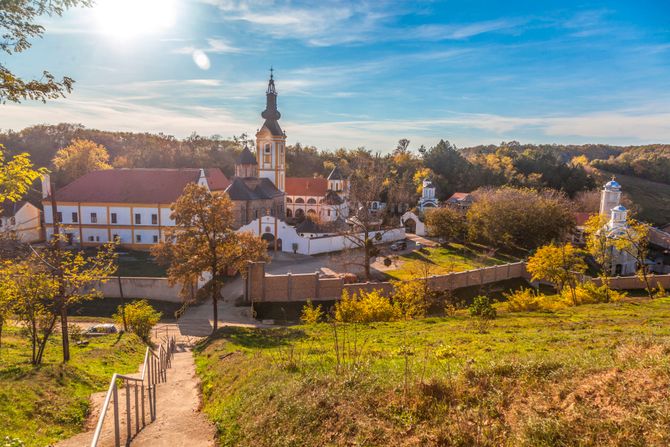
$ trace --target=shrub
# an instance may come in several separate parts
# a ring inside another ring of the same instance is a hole
[[[657,296],[662,297],[666,296],[667,294],[667,293],[664,287],[660,281],[656,283],[658,284],[657,285],[656,292]]]
[[[390,321],[394,319],[395,315],[395,310],[389,299],[385,297],[376,289],[371,292],[360,292],[360,297],[353,295],[349,295],[347,291],[343,292],[341,300],[335,304],[335,319],[339,322],[353,322],[364,323],[386,321]]]
[[[507,299],[506,308],[509,312],[528,312],[540,310],[544,309],[543,302],[546,297],[539,292],[529,288],[523,288],[523,289],[515,291],[511,293],[503,293],[504,297]]]
[[[561,294],[562,301],[569,306],[589,304],[593,304],[617,301],[627,296],[626,292],[621,292],[610,289],[605,285],[598,286],[592,282],[586,282],[576,287],[574,299],[570,290],[564,290]]]
[[[471,316],[476,316],[481,318],[485,320],[496,319],[496,310],[493,308],[492,303],[489,297],[484,295],[480,295],[475,297],[473,303],[469,308]]]
[[[300,319],[302,323],[307,325],[316,324],[322,321],[324,316],[324,313],[321,305],[315,306],[309,299],[304,307],[303,307]]]
[[[406,319],[421,318],[425,317],[428,305],[427,300],[427,293],[426,288],[423,282],[418,279],[413,281],[396,281],[392,282],[393,286],[393,305],[398,319]]]
[[[353,322],[357,321],[359,310],[359,306],[357,301],[355,295],[349,295],[348,291],[344,289],[340,301],[336,302],[334,308],[335,316],[335,320],[339,322]]]
[[[72,324],[68,324],[68,329],[70,340],[75,343],[77,343],[81,341],[83,337],[83,331],[82,329],[79,325],[70,323]]]
[[[377,322],[392,321],[395,316],[395,310],[389,299],[381,294],[379,290],[374,290],[371,292],[361,292],[361,296],[359,301],[360,315],[359,322]]]
[[[141,300],[125,305],[125,314],[126,320],[129,330],[137,335],[147,343],[150,339],[151,330],[160,320],[162,313],[157,311],[149,304],[147,300]],[[117,313],[113,316],[118,325],[123,323],[123,310],[120,305],[117,309]]]

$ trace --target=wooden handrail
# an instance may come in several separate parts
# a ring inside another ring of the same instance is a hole
[[[120,447],[120,418],[117,380],[125,381],[126,397],[126,405],[127,437],[126,444],[129,444],[132,434],[132,422],[130,389],[131,383],[134,384],[135,416],[135,434],[140,431],[140,408],[141,404],[141,427],[145,427],[145,389],[147,389],[149,409],[152,423],[156,418],[156,384],[167,381],[167,369],[171,367],[171,361],[175,351],[176,343],[175,336],[167,338],[166,342],[167,348],[161,343],[155,353],[150,347],[146,348],[142,370],[139,378],[115,373],[112,376],[98,420],[90,447],[96,447],[101,435],[105,417],[110,405],[113,399],[115,447]],[[141,390],[141,399],[138,393],[138,386]]]

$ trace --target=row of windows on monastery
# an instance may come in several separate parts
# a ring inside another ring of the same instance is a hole
[[[90,223],[94,224],[98,223],[98,215],[95,211],[88,214]],[[142,225],[142,213],[135,213],[134,218],[134,225]],[[110,215],[110,224],[118,224],[118,214],[113,212]],[[71,223],[79,223],[79,216],[78,212],[71,212]],[[151,214],[151,225],[158,225],[158,214]],[[63,223],[63,213],[59,211],[57,214],[57,220],[59,223]],[[145,222],[144,225],[149,224]]]

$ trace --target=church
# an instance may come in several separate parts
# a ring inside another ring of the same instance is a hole
[[[281,194],[283,203],[281,209],[274,203],[269,215],[301,221],[305,217],[322,222],[333,222],[346,219],[349,213],[348,201],[349,181],[336,166],[327,177],[286,177],[286,135],[279,123],[282,114],[278,111],[277,99],[278,95],[272,71],[266,92],[266,108],[260,115],[265,121],[256,134],[256,153],[255,158],[247,148],[243,151],[236,166],[236,178],[244,178],[247,184],[253,176],[271,182]],[[259,218],[258,214],[254,212],[252,218]],[[250,219],[243,219],[245,225]],[[231,195],[232,200],[237,200]]]
[[[621,203],[621,197],[622,193],[621,186],[614,178],[605,184],[601,193],[601,198],[599,214],[609,219],[601,231],[606,232],[608,238],[612,239],[621,238],[628,229],[628,210]],[[611,247],[611,257],[610,274],[614,276],[625,276],[634,275],[637,270],[637,262],[634,255],[626,251],[620,250],[615,247]]]
[[[47,175],[43,180],[43,205],[46,237],[50,238],[54,231],[54,219],[65,226],[65,233],[70,244],[93,246],[116,240],[123,246],[144,250],[165,239],[166,230],[176,224],[170,215],[170,206],[180,195],[187,184],[196,183],[214,191],[226,192],[233,203],[234,229],[247,228],[271,242],[278,238],[278,229],[288,227],[284,220],[311,216],[310,221],[341,223],[348,215],[348,181],[336,167],[327,178],[286,178],[286,135],[279,125],[280,113],[277,108],[277,93],[272,73],[266,91],[266,106],[261,115],[265,121],[256,134],[255,154],[246,145],[235,162],[234,176],[229,180],[219,168],[190,168],[174,169],[142,168],[101,170],[88,173],[55,192],[56,214],[52,216],[50,181]],[[4,228],[12,227],[11,220],[0,222]],[[281,245],[275,242],[275,249],[281,249]]]

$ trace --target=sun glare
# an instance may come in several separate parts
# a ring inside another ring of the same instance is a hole
[[[172,27],[176,21],[176,8],[174,0],[99,0],[95,5],[97,19],[100,31],[120,39],[126,39],[134,36],[159,32]]]

